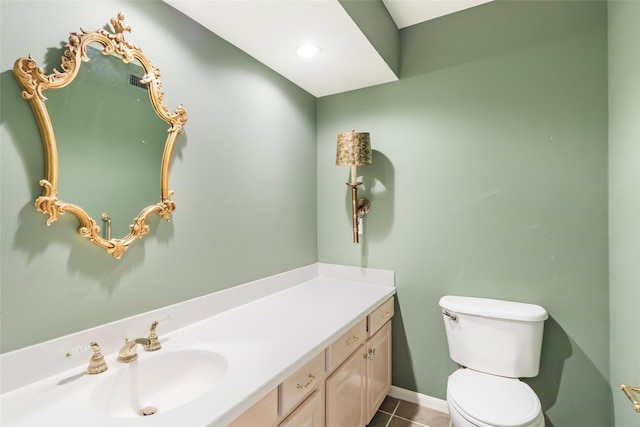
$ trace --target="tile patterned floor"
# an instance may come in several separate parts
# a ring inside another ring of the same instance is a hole
[[[447,414],[409,402],[387,396],[375,415],[367,427],[449,427],[450,418]]]

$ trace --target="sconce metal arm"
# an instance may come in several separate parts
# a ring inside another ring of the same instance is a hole
[[[348,182],[345,184],[351,187],[352,199],[352,210],[353,232],[353,240],[354,244],[359,244],[359,215],[362,216],[366,215],[370,209],[370,202],[365,198],[358,198],[357,191],[357,187],[363,183],[361,182]]]
[[[355,183],[347,183],[347,185],[351,186],[352,200],[352,209],[353,231],[353,238],[354,244],[358,244],[359,242],[358,214],[357,199],[358,201],[357,192],[357,186],[361,184],[359,181]]]

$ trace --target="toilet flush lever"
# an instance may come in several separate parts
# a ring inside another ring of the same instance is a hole
[[[457,315],[448,311],[449,310],[443,309],[442,312],[445,316],[449,317],[451,320],[456,321],[457,319]]]

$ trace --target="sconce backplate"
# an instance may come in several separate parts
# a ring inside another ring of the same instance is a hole
[[[359,198],[357,201],[357,209],[358,213],[360,216],[364,216],[369,213],[370,209],[370,203],[368,199],[364,198]]]

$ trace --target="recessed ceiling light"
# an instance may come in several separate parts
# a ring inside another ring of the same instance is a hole
[[[296,51],[296,52],[299,57],[304,58],[310,58],[315,56],[319,54],[320,50],[320,48],[314,45],[310,44],[306,44],[302,46]]]

